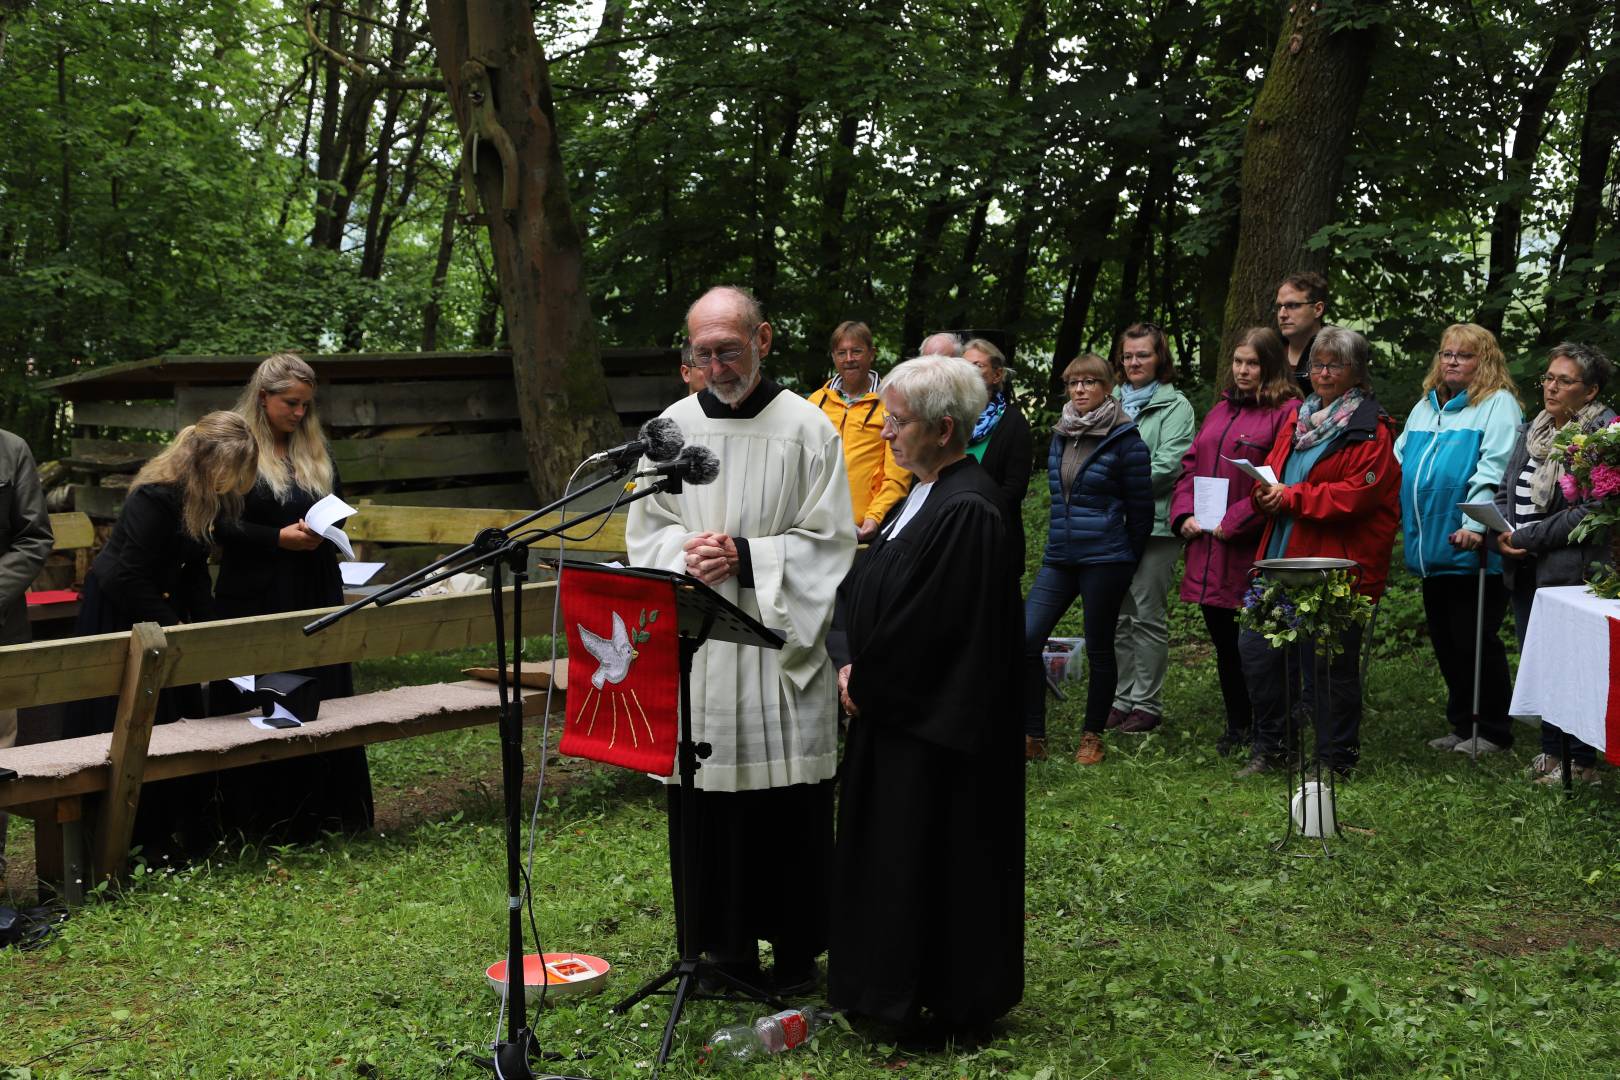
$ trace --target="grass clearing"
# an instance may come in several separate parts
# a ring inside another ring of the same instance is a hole
[[[838,1028],[780,1059],[729,1070],[701,1062],[700,1046],[711,1029],[755,1014],[752,1006],[699,1001],[688,1007],[668,1076],[1004,1078],[1056,1080],[1114,1077],[1586,1077],[1620,1072],[1620,813],[1612,781],[1569,797],[1521,779],[1535,733],[1521,727],[1519,749],[1479,761],[1422,745],[1440,728],[1439,677],[1426,648],[1410,648],[1392,615],[1391,648],[1371,669],[1362,772],[1341,791],[1340,820],[1351,828],[1330,859],[1290,858],[1268,850],[1285,825],[1282,779],[1231,780],[1238,763],[1214,755],[1220,698],[1195,611],[1177,607],[1166,725],[1148,736],[1109,736],[1107,763],[1085,771],[1066,760],[1078,738],[1079,691],[1052,711],[1052,760],[1028,770],[1027,992],[996,1040],[984,1046],[912,1057]],[[233,850],[187,870],[144,870],[117,903],[86,906],[43,951],[0,953],[0,1080],[45,1077],[487,1077],[470,1059],[496,1036],[496,1003],[480,971],[503,953],[505,889],[496,733],[487,727],[378,746],[370,751],[384,825],[374,834],[301,847]],[[645,1076],[669,1005],[666,998],[617,1018],[607,1006],[668,964],[674,947],[661,792],[634,774],[571,765],[541,807],[536,843],[536,905],[544,947],[596,952],[616,965],[605,995],[545,1009],[538,1032],[546,1050],[591,1056],[552,1067],[599,1078]],[[463,657],[361,672],[361,681],[445,678],[476,661]]]

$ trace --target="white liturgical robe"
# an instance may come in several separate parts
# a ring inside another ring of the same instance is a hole
[[[684,541],[701,532],[720,532],[748,541],[754,587],[744,588],[735,575],[719,585],[716,591],[787,639],[781,651],[710,640],[697,651],[692,669],[693,737],[713,747],[696,774],[696,787],[709,791],[757,790],[827,780],[836,772],[837,677],[824,647],[837,589],[853,562],[856,546],[850,491],[840,438],[821,411],[792,393],[762,381],[735,415],[706,415],[701,399],[708,399],[711,413],[724,409],[709,393],[688,396],[662,413],[680,426],[687,443],[708,447],[720,461],[717,481],[639,500],[629,507],[625,539],[632,565],[685,572]],[[760,410],[754,397],[770,398]]]

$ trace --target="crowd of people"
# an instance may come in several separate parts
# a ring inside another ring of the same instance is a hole
[[[1088,679],[1075,762],[1104,764],[1107,740],[1164,726],[1168,592],[1182,563],[1179,597],[1199,606],[1214,654],[1224,716],[1215,748],[1244,759],[1238,778],[1279,770],[1308,719],[1322,764],[1347,775],[1361,760],[1361,629],[1352,624],[1335,643],[1303,642],[1296,658],[1238,620],[1253,565],[1260,558],[1327,557],[1355,562],[1354,587],[1374,602],[1383,594],[1397,530],[1421,593],[1448,704],[1436,751],[1494,753],[1511,747],[1508,663],[1498,632],[1509,606],[1522,639],[1538,587],[1579,582],[1607,548],[1569,539],[1589,508],[1566,501],[1552,440],[1571,423],[1590,432],[1616,418],[1600,399],[1614,368],[1596,348],[1567,342],[1552,349],[1542,381],[1543,409],[1528,423],[1495,336],[1473,323],[1445,328],[1417,403],[1400,432],[1374,393],[1366,338],[1326,322],[1326,281],[1304,272],[1278,283],[1275,324],[1241,333],[1204,417],[1178,388],[1167,335],[1151,322],[1128,325],[1107,357],[1085,352],[1061,371],[1065,398],[1045,450],[1049,513],[1044,550],[1026,596],[1023,506],[1037,457],[1031,423],[1014,397],[1006,355],[988,338],[933,334],[914,357],[880,376],[870,326],[846,320],[829,337],[832,378],[803,398],[765,374],[775,331],[746,289],[715,287],[689,308],[680,374],[691,392],[663,413],[721,462],[718,482],[634,501],[625,528],[630,563],[689,573],[786,637],[780,651],[709,641],[691,668],[692,738],[711,747],[689,806],[671,795],[668,812],[677,915],[726,979],[793,995],[817,984],[823,952],[831,1003],[901,1030],[971,1031],[997,1019],[1023,995],[1024,763],[1048,758],[1046,643],[1079,599]],[[142,469],[84,586],[79,633],[325,606],[342,597],[335,550],[303,522],[313,502],[341,487],[317,413],[315,371],[288,353],[262,363],[232,410],[207,414]],[[229,828],[305,833],[368,826],[373,810],[364,750],[347,750],[215,777],[145,786],[136,842],[185,851]],[[7,543],[0,565],[0,642],[16,639],[19,597],[49,549],[49,530],[26,446],[0,431],[0,491]],[[244,704],[229,686],[165,689],[157,719],[236,711]],[[75,705],[67,735],[110,731],[111,701]],[[1545,728],[1533,778],[1562,781],[1555,730]],[[326,699],[353,692],[346,664],[309,670]],[[1457,506],[1493,501],[1511,529],[1490,534]],[[1473,633],[1482,618],[1485,632],[1476,733]],[[1576,777],[1595,778],[1595,751],[1575,746]],[[697,839],[694,866],[673,857],[682,832]],[[213,586],[206,563],[215,546],[223,557]],[[0,746],[15,724],[0,713]]]

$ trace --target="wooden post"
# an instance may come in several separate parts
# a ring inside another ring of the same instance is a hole
[[[126,665],[119,695],[109,758],[111,768],[109,786],[101,806],[96,835],[96,874],[116,880],[124,875],[159,693],[177,656],[168,649],[165,634],[156,623],[138,623],[132,628]]]

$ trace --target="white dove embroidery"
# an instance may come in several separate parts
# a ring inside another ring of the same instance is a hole
[[[612,621],[612,639],[604,638],[590,631],[581,624],[577,626],[583,646],[600,664],[591,678],[592,686],[599,690],[606,684],[618,684],[627,676],[631,662],[637,654],[632,647],[626,626],[621,616],[614,611]]]

